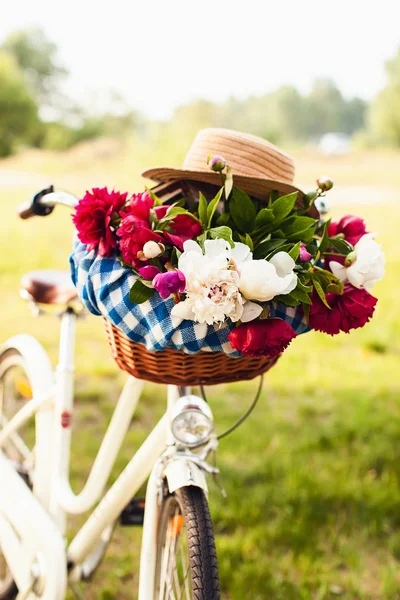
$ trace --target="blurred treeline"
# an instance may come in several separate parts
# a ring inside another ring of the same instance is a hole
[[[58,59],[57,47],[39,28],[12,32],[0,46],[0,156],[7,156],[23,146],[62,150],[69,148],[82,141],[102,137],[114,137],[120,139],[135,134],[146,140],[176,139],[186,146],[199,128],[210,126],[226,127],[260,135],[276,143],[304,144],[316,142],[327,132],[339,132],[351,136],[359,146],[400,146],[400,47],[396,56],[387,62],[387,84],[370,105],[360,98],[346,99],[331,79],[316,80],[309,94],[305,95],[288,85],[261,96],[253,96],[240,100],[232,97],[221,104],[199,99],[176,109],[170,120],[154,123],[133,109],[118,94],[101,92],[101,109],[97,108],[95,98],[90,108],[79,105],[62,91],[69,73]]]

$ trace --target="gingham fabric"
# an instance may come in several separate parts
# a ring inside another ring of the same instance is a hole
[[[158,351],[168,348],[183,350],[188,353],[195,353],[199,351],[222,351],[232,357],[240,356],[240,352],[232,349],[227,336],[234,326],[230,321],[221,325],[205,326],[186,319],[179,324],[171,319],[170,313],[174,304],[173,299],[163,300],[156,291],[148,301],[138,305],[129,301],[129,292],[135,280],[135,275],[115,258],[99,257],[96,249],[88,252],[84,244],[76,242],[70,258],[71,276],[80,297],[88,311],[95,315],[104,315],[130,339],[143,344],[151,351]],[[298,335],[309,330],[301,310],[278,303],[270,302],[270,317],[279,317],[290,323]]]

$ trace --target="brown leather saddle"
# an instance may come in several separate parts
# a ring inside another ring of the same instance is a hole
[[[31,300],[40,304],[67,304],[77,298],[76,290],[71,280],[69,272],[56,270],[36,270],[23,275],[21,282],[21,286],[29,295]]]

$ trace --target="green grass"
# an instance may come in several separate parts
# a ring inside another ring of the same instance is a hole
[[[332,212],[336,215],[354,212],[365,216],[369,229],[378,231],[388,259],[386,278],[372,291],[379,299],[374,319],[364,329],[332,338],[313,332],[297,338],[267,377],[263,395],[253,415],[232,435],[221,441],[217,465],[222,470],[221,482],[228,494],[226,501],[210,480],[210,501],[217,543],[224,600],[318,600],[334,598],[400,600],[400,334],[399,297],[400,253],[399,242],[400,206],[387,201],[383,184],[381,206],[339,207]],[[2,339],[24,330],[39,338],[56,362],[58,320],[56,316],[32,319],[26,306],[18,296],[18,281],[23,272],[37,268],[65,268],[72,230],[66,212],[60,209],[52,218],[21,223],[14,216],[15,205],[26,199],[26,190],[0,189],[2,257],[0,262],[1,278]],[[74,417],[73,486],[77,492],[83,484],[125,378],[110,358],[99,320],[92,317],[78,326],[76,412]],[[82,588],[86,600],[127,599],[136,598],[141,529],[117,529],[105,561],[93,582]],[[160,387],[148,386],[117,463],[114,479],[164,410],[164,392]],[[210,388],[209,396],[219,432],[230,425],[245,411],[255,393],[256,382]],[[374,163],[375,172],[368,175],[371,186],[388,165],[379,156]],[[305,157],[299,176],[307,179],[311,167]],[[359,170],[346,183],[362,184],[362,174]],[[388,173],[391,187],[396,185],[395,175]],[[81,519],[72,524],[76,528]]]

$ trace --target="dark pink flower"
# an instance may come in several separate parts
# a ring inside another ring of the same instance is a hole
[[[160,269],[158,267],[150,265],[148,265],[138,269],[138,271],[141,277],[146,280],[153,280],[156,275],[160,273]]]
[[[149,241],[161,242],[163,241],[160,235],[151,230],[149,223],[142,219],[132,214],[128,213],[122,220],[119,228],[117,234],[120,238],[120,250],[125,263],[138,267],[144,264],[138,259],[137,254],[142,251],[145,243]]]
[[[272,358],[279,356],[283,351],[297,335],[289,323],[280,319],[272,319],[258,320],[247,323],[244,323],[233,329],[228,336],[232,348],[238,350],[243,354],[253,356],[268,356]]]
[[[346,215],[337,222],[332,222],[328,228],[328,235],[331,237],[335,236],[339,234],[343,234],[345,240],[354,246],[359,240],[367,232],[364,220],[356,216],[350,215]]]
[[[170,294],[183,293],[185,290],[186,282],[184,274],[180,270],[176,269],[176,270],[158,274],[154,277],[153,282],[153,286],[164,300],[172,295]]]
[[[133,194],[126,208],[126,214],[131,214],[138,218],[143,220],[149,222],[150,210],[154,206],[154,201],[147,190],[144,193]]]
[[[161,220],[165,215],[167,211],[170,207],[169,205],[162,205],[160,206],[154,207],[154,210],[156,214],[157,218],[157,220]]]
[[[369,321],[374,312],[377,299],[364,289],[358,289],[347,283],[344,288],[344,293],[340,295],[330,292],[325,294],[326,300],[331,308],[330,311],[323,303],[315,291],[311,297],[312,303],[310,309],[309,324],[311,328],[333,335],[338,334],[341,330],[347,333],[352,329],[361,328]]]
[[[76,208],[76,212],[73,216],[73,221],[78,232],[78,237],[82,243],[86,244],[89,251],[98,247],[100,256],[110,256],[117,245],[115,235],[110,228],[111,219],[114,212],[118,212],[126,202],[127,194],[114,191],[109,192],[107,188],[93,188],[91,192],[87,191],[85,195],[79,202]]]

